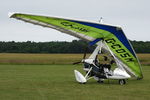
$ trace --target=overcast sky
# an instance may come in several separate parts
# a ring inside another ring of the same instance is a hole
[[[73,37],[49,28],[44,28],[40,26],[34,25],[17,20],[8,18],[8,12],[12,12],[29,13],[41,15],[60,16],[73,18],[89,20],[98,21],[102,16],[103,18],[103,22],[115,25],[118,25],[122,27],[128,39],[132,40],[145,41],[150,41],[150,5],[150,0],[0,0],[0,8],[1,6],[0,13],[0,41],[34,41],[38,42],[51,41],[71,41],[76,38]]]

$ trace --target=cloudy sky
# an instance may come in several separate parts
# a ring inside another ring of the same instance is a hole
[[[122,27],[127,37],[131,40],[146,41],[150,41],[150,8],[149,3],[150,5],[150,0],[0,0],[0,8],[1,6],[0,13],[0,41],[34,41],[38,42],[49,41],[71,41],[76,38],[73,37],[59,32],[49,28],[45,28],[27,23],[14,19],[12,19],[8,18],[8,12],[12,12],[29,13],[41,15],[60,16],[73,18],[97,21],[102,17],[103,17],[103,22],[109,24],[118,25]]]

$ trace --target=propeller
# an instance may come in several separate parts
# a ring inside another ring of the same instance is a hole
[[[86,55],[88,48],[89,47],[86,47],[84,52],[83,59],[87,58],[86,57]]]
[[[79,62],[74,62],[73,65],[78,64],[83,62],[81,61],[77,61]]]
[[[74,62],[73,65],[81,63],[83,63],[85,58],[86,58],[86,53],[88,49],[88,47],[86,47],[84,53],[82,60],[77,62]]]

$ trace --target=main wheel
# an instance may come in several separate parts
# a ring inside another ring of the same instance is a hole
[[[121,85],[127,84],[126,83],[125,79],[120,79],[119,82],[120,86]]]
[[[96,82],[100,83],[104,83],[104,80],[102,79],[100,79]]]

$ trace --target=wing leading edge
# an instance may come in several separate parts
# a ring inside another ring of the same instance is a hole
[[[129,42],[124,33],[120,27],[102,24],[97,23],[93,22],[70,19],[55,17],[43,16],[26,14],[16,13],[10,15],[10,18],[14,18],[37,25],[41,25],[40,26],[52,28],[64,33],[66,33],[73,36],[90,41],[94,41],[94,40],[102,38],[108,46],[110,49],[115,55],[121,61],[128,67],[130,73],[136,77],[142,79],[143,77],[141,69],[141,66],[137,57],[132,47]]]

